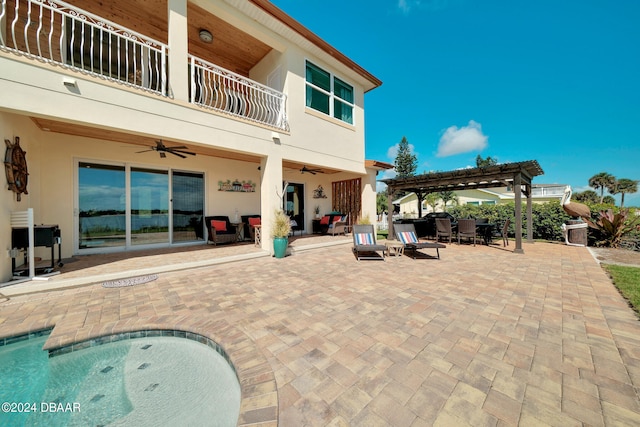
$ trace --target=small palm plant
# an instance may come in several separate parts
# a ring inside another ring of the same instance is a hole
[[[612,209],[599,211],[599,218],[596,220],[587,220],[588,226],[595,230],[596,238],[595,246],[606,246],[615,248],[619,247],[623,237],[629,233],[640,228],[640,217],[628,220],[628,210],[623,209],[618,213],[614,214]]]

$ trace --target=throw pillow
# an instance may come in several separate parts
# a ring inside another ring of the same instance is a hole
[[[329,221],[330,217],[329,216],[325,216],[321,219],[320,224],[327,225],[329,224]]]
[[[217,231],[215,232],[227,232],[226,221],[218,220],[212,220],[211,223],[212,227]]]
[[[253,227],[257,225],[261,225],[261,218],[255,218],[252,217],[248,218],[249,225]]]

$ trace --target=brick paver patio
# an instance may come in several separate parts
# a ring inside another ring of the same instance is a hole
[[[238,370],[243,392],[240,424],[295,426],[438,426],[497,426],[501,425],[600,426],[640,425],[640,322],[586,248],[539,243],[524,245],[525,255],[514,254],[498,246],[447,245],[441,252],[441,260],[393,257],[384,262],[355,260],[348,244],[297,252],[282,260],[263,256],[257,248],[238,254],[254,258],[159,274],[158,280],[126,288],[106,289],[99,284],[8,297],[11,288],[0,288],[0,338],[56,325],[46,347],[54,347],[110,333],[153,328],[190,330],[208,336],[224,346]],[[154,263],[165,265],[183,256],[192,261],[198,257],[188,254],[167,254],[150,262],[143,256],[120,272],[135,265],[151,272]],[[52,280],[93,280],[97,271],[88,266]],[[103,263],[102,274],[115,268]]]

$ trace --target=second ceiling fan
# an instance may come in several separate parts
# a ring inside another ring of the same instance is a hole
[[[302,174],[307,173],[314,175],[317,173],[323,173],[325,172],[321,169],[309,168],[305,165],[303,165],[303,166],[300,170],[300,171]]]
[[[192,152],[184,151],[189,147],[183,146],[177,146],[169,147],[165,146],[162,140],[155,140],[156,146],[151,146],[150,149],[137,152],[137,153],[141,153],[150,151],[154,151],[158,152],[161,158],[166,158],[166,153],[172,154],[185,159],[187,155],[195,156],[196,154]]]

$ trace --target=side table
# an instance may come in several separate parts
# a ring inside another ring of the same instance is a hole
[[[244,240],[244,223],[242,222],[237,222],[239,223],[232,222],[231,225],[235,227],[236,231],[236,242],[240,242]]]
[[[404,254],[404,245],[402,242],[395,240],[387,240],[386,243],[387,252],[387,256],[391,256],[392,254],[396,257],[401,256]]]
[[[261,247],[261,224],[258,224],[253,226],[254,230],[254,240],[255,246]]]

